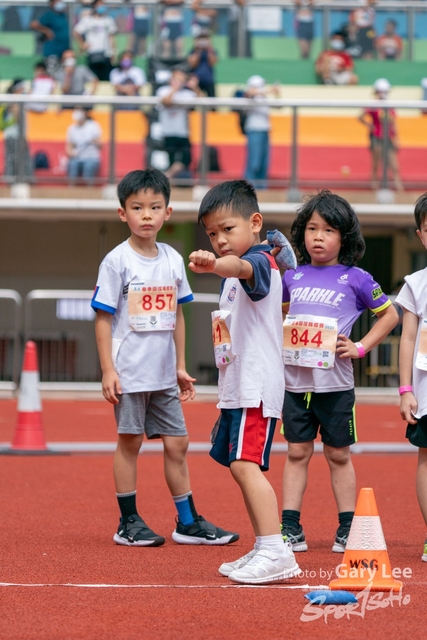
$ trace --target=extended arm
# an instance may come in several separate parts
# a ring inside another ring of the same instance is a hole
[[[253,278],[253,267],[249,262],[232,255],[216,258],[212,252],[201,250],[191,253],[190,258],[189,268],[196,273],[214,273],[221,277],[225,278],[234,277],[251,282]]]
[[[400,339],[399,362],[400,386],[411,386],[412,382],[412,372],[415,349],[415,345],[418,328],[418,317],[410,311],[404,309],[401,340]],[[411,424],[414,424],[418,421],[413,417],[412,412],[417,412],[418,404],[413,392],[406,392],[401,396],[400,411],[402,419]]]

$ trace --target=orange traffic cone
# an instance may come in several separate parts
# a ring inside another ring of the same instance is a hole
[[[342,563],[337,569],[338,578],[330,582],[329,587],[333,590],[349,590],[360,591],[368,587],[376,591],[400,591],[403,583],[393,578],[384,536],[373,490],[372,488],[361,488]]]
[[[11,447],[11,452],[47,452],[41,418],[41,403],[38,385],[39,383],[39,376],[36,345],[33,341],[27,341],[25,349],[23,367],[20,384],[17,411],[18,413],[16,426]]]

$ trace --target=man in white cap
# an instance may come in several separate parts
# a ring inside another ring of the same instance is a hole
[[[387,126],[385,126],[385,109],[366,109],[362,114],[359,119],[362,123],[368,127],[370,140],[370,147],[372,159],[372,186],[374,189],[378,188],[379,182],[378,172],[384,160],[384,150],[385,144],[387,149],[387,160],[388,166],[391,170],[395,185],[399,191],[403,188],[400,176],[397,156],[398,144],[398,139],[396,127],[396,113],[394,109],[387,109]],[[375,98],[379,100],[386,100],[389,94],[391,87],[390,82],[385,78],[380,78],[375,81],[373,86]]]
[[[270,149],[269,134],[271,127],[269,111],[269,107],[264,103],[269,92],[278,97],[279,91],[278,87],[274,86],[270,89],[267,88],[264,78],[259,75],[253,75],[247,81],[245,91],[245,97],[253,99],[254,103],[254,107],[247,110],[247,114],[244,126],[244,132],[247,138],[247,151],[245,177],[248,181],[252,182],[256,188],[265,188],[268,173]]]

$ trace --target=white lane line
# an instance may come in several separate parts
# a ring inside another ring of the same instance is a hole
[[[114,452],[117,446],[115,442],[48,442],[47,446],[50,451],[58,453],[105,453]],[[365,443],[358,443],[351,446],[351,450],[353,454],[364,454],[368,453],[385,454],[394,453],[398,454],[415,453],[418,449],[409,443],[391,442],[369,442]],[[188,452],[193,453],[208,452],[211,448],[211,443],[207,442],[190,442]],[[141,453],[148,452],[163,452],[163,442],[151,443],[143,443],[141,449]],[[287,443],[273,443],[271,451],[274,453],[286,453],[288,449]],[[10,443],[0,442],[0,454],[10,451]],[[323,452],[323,447],[321,443],[315,443],[314,450],[317,454]],[[23,450],[20,454],[26,454]]]
[[[302,585],[245,585],[235,584],[211,585],[207,584],[203,585],[184,585],[162,584],[107,584],[51,583],[11,583],[1,582],[0,587],[25,587],[29,588],[52,587],[96,588],[105,589],[200,589],[248,588],[291,589],[310,590],[329,589],[328,585],[310,585],[306,584]]]

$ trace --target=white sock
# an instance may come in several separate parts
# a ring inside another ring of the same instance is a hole
[[[256,536],[256,539],[255,543],[254,548],[257,552],[260,548],[260,546],[262,538],[261,536]]]
[[[280,534],[273,534],[275,535],[263,536],[259,536],[259,549],[263,549],[272,551],[280,555],[285,555],[286,546],[284,545],[282,535]]]

